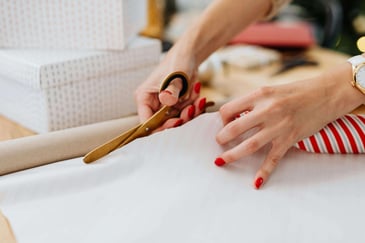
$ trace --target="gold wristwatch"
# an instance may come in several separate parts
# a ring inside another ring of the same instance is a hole
[[[352,85],[365,95],[365,57],[362,55],[357,55],[347,60],[352,64],[353,74],[353,76]]]

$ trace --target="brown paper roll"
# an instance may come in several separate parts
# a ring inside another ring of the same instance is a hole
[[[8,220],[7,219],[2,213],[0,210],[0,243],[16,243],[16,240],[13,232]]]
[[[0,142],[0,175],[6,174],[30,168],[50,163],[64,160],[83,156],[91,150],[127,130],[138,123],[137,115],[131,117],[118,119],[69,129],[21,138]]]

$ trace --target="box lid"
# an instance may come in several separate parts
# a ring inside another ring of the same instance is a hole
[[[78,49],[120,50],[124,49],[129,40],[141,31],[146,24],[146,0],[82,0],[78,1],[62,0],[0,0],[0,47],[25,48],[33,48]]]
[[[72,50],[54,50],[26,49],[0,49],[0,75],[6,78],[17,81],[34,88],[41,89],[45,89],[51,87],[70,83],[95,77],[104,76],[116,72],[120,72],[125,70],[136,69],[152,65],[158,63],[161,51],[161,46],[159,40],[142,37],[138,37],[130,42],[125,50],[121,51]]]

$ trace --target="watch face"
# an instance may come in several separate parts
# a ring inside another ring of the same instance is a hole
[[[357,69],[356,74],[356,84],[362,88],[364,88],[365,90],[365,64],[360,65]]]

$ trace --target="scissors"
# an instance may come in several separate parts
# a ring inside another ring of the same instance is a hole
[[[90,163],[95,161],[115,150],[127,144],[137,138],[143,137],[148,135],[154,130],[159,127],[167,120],[171,118],[176,117],[180,114],[180,110],[173,107],[167,106],[165,105],[153,115],[153,116],[143,123],[136,126],[103,144],[94,149],[85,155],[83,159],[84,163]],[[184,98],[188,93],[189,88],[189,84],[187,74],[181,71],[177,71],[172,73],[165,78],[160,88],[160,91],[164,90],[174,79],[179,78],[182,80],[182,89],[179,94],[179,98]]]

